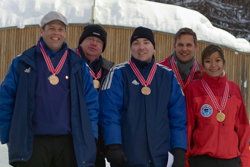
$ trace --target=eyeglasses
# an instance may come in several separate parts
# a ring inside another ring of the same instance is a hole
[[[85,39],[92,43],[95,41],[96,41],[97,45],[103,45],[103,42],[101,40],[97,39],[96,40],[92,37],[88,37]]]

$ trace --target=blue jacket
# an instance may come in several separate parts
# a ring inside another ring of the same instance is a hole
[[[32,116],[34,113],[35,98],[36,80],[36,68],[35,63],[36,47],[32,47],[24,52],[21,56],[14,58],[5,78],[2,83],[0,89],[0,139],[2,144],[9,143],[9,157],[10,163],[18,161],[26,161],[32,156],[34,133],[32,125]],[[98,136],[98,127],[97,127],[99,107],[98,100],[98,92],[93,86],[92,78],[86,65],[85,61],[68,48],[68,55],[70,58],[69,62],[70,66],[70,73],[71,113],[71,124],[73,140],[77,162],[79,167],[83,167],[94,166],[94,164],[96,153],[96,147],[95,140]]]
[[[128,160],[126,166],[136,166],[145,167],[151,164],[156,167],[164,167],[167,165],[168,157],[168,150],[169,152],[174,148],[180,148],[187,149],[186,116],[186,108],[185,99],[173,71],[166,67],[158,64],[155,74],[151,83],[148,87],[152,90],[150,95],[142,95],[141,90],[142,86],[139,80],[134,73],[128,62],[127,62],[114,66],[110,71],[104,82],[100,95],[100,107],[99,122],[102,126],[105,145],[116,144],[121,144],[124,152]],[[154,61],[145,66],[144,62],[136,61],[132,56],[132,59],[146,81]]]

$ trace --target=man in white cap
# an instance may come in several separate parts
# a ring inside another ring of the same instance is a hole
[[[40,32],[41,37],[37,44],[24,52],[19,56],[13,59],[12,63],[0,87],[0,139],[2,144],[7,143],[9,150],[9,158],[10,164],[16,167],[48,167],[52,166],[63,167],[85,167],[94,166],[96,151],[95,138],[97,141],[98,135],[98,127],[97,127],[99,107],[97,90],[93,87],[93,81],[88,68],[84,60],[79,57],[76,53],[69,49],[66,43],[65,43],[67,20],[61,13],[53,11],[47,14],[42,18]]]

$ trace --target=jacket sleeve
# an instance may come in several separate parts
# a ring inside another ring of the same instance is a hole
[[[190,154],[191,144],[192,133],[195,127],[195,123],[196,119],[194,112],[195,113],[193,108],[192,99],[192,92],[193,90],[191,86],[189,84],[185,89],[186,102],[187,116],[187,130],[188,140],[187,138],[188,143],[187,146],[188,144],[188,149],[186,153],[186,162],[185,167],[189,167],[189,158]]]
[[[171,65],[168,64],[170,56],[168,57],[164,60],[158,63],[165,66],[171,69],[172,69]]]
[[[245,107],[243,98],[240,90],[238,86],[237,85],[240,96],[242,102],[236,117],[236,123],[235,127],[239,140],[239,148],[241,155],[240,154],[241,163],[241,167],[250,167],[250,159],[249,142],[249,138],[250,134],[249,127],[249,121],[247,115],[246,109]]]
[[[16,92],[17,92],[18,78],[16,71],[17,66],[19,59],[17,56],[12,62],[4,79],[1,84],[0,89],[0,140],[2,144],[8,143],[9,139],[9,131],[12,117],[14,108]]]
[[[102,127],[102,131],[105,143],[105,145],[116,144],[122,144],[121,135],[121,126],[120,122],[121,118],[123,103],[123,86],[122,81],[121,70],[115,70],[115,68],[112,68],[106,78],[102,86],[100,94],[100,111],[99,120]]]
[[[98,92],[96,89],[95,87],[94,89],[93,81],[92,77],[89,71],[89,67],[85,63],[83,67],[84,69],[84,89],[86,102],[89,114],[90,120],[92,125],[94,136],[97,140],[98,138],[98,124],[97,126],[98,121],[99,107]]]
[[[168,105],[169,109],[169,113],[170,131],[170,139],[171,149],[177,148],[181,148],[185,150],[187,150],[187,129],[186,124],[187,120],[186,113],[186,104],[185,97],[181,89],[173,72],[174,71],[171,71],[172,75],[172,79],[171,94],[170,100]]]

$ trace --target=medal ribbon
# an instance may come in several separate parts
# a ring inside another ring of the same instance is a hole
[[[89,68],[90,70],[91,75],[93,79],[99,79],[101,77],[102,73],[102,69],[100,69],[100,70],[97,74],[96,76],[95,74],[91,68]],[[76,52],[80,57],[81,57],[80,53],[78,48],[77,47]]]
[[[90,69],[90,73],[91,73],[93,79],[99,79],[100,78],[102,73],[102,69],[100,69],[100,70],[97,74],[96,76],[95,73],[91,70],[93,69],[89,68]]]
[[[180,74],[174,61],[174,56],[172,56],[171,61],[171,65],[174,72],[180,85],[182,90],[184,90],[186,86],[190,83],[194,76],[196,67],[197,66],[197,62],[195,59],[195,61],[192,68],[189,76],[188,77],[187,81],[185,85],[184,84],[181,78]]]
[[[154,76],[155,72],[157,68],[157,66],[155,62],[154,63],[149,75],[147,79],[147,81],[145,81],[143,77],[135,65],[131,59],[130,58],[129,62],[132,69],[137,77],[140,81],[143,86],[147,86],[150,85],[151,82]]]
[[[222,111],[224,110],[227,103],[229,91],[229,85],[227,81],[226,84],[222,100],[221,105],[219,105],[218,101],[215,97],[215,96],[212,91],[208,85],[203,78],[201,81],[204,88],[212,101],[217,110]]]
[[[40,44],[39,42],[40,48],[41,50],[46,63],[49,70],[53,75],[57,75],[60,71],[62,67],[63,66],[67,56],[68,51],[66,50],[63,56],[57,66],[55,70],[54,69],[54,68],[50,59],[50,58],[46,52],[43,46],[42,45],[41,41]]]
[[[80,57],[81,57],[80,53],[78,48],[77,47],[76,52]]]

